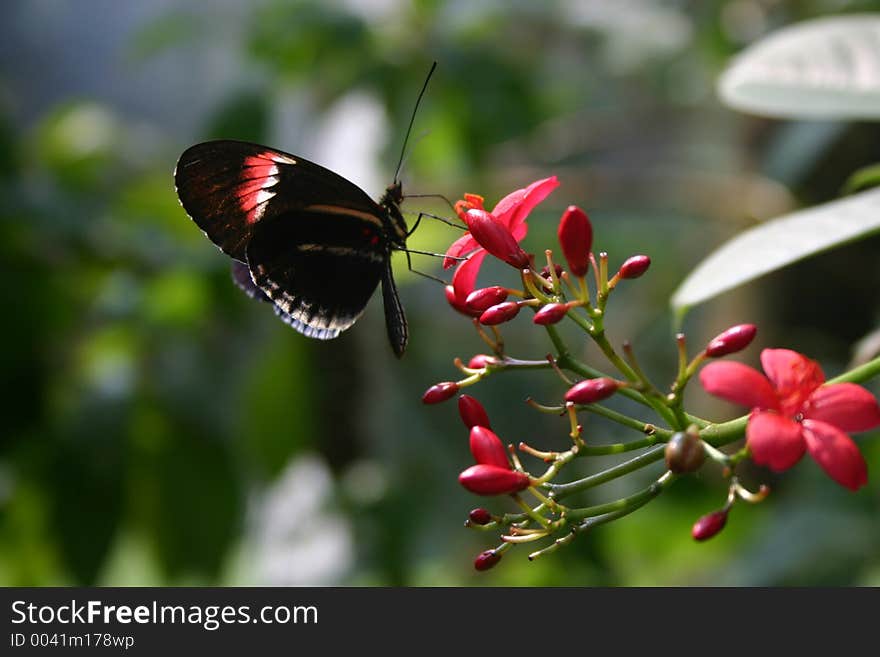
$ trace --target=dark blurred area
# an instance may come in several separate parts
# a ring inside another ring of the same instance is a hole
[[[719,243],[758,221],[835,198],[853,170],[880,160],[880,125],[781,121],[744,116],[719,105],[713,83],[730,56],[774,29],[815,16],[880,9],[880,2],[743,0],[487,2],[421,0],[147,2],[14,0],[5,3],[0,50],[0,196],[2,431],[0,435],[0,585],[22,585],[880,585],[880,442],[868,434],[857,439],[871,470],[870,484],[855,494],[841,490],[808,459],[780,477],[756,468],[743,473],[748,486],[768,482],[774,491],[763,505],[737,505],[724,533],[705,545],[692,542],[690,524],[725,500],[725,485],[711,465],[642,510],[532,564],[515,549],[491,573],[475,573],[471,560],[497,538],[463,528],[468,510],[485,502],[462,490],[455,478],[472,461],[454,403],[428,407],[419,402],[424,388],[457,375],[451,360],[485,350],[470,324],[447,306],[441,286],[407,271],[404,257],[395,255],[396,274],[412,330],[408,354],[397,362],[386,342],[379,294],[353,329],[327,344],[302,338],[232,286],[227,260],[201,233],[176,202],[172,173],[177,156],[191,144],[220,136],[269,144],[333,168],[377,198],[391,179],[416,95],[433,60],[440,63],[418,114],[402,176],[405,194],[484,194],[488,204],[536,179],[557,174],[563,185],[529,217],[528,251],[553,248],[559,213],[572,202],[586,208],[613,266],[636,252],[652,256],[650,274],[621,288],[609,306],[608,331],[617,344],[629,338],[654,380],[671,380],[676,358],[668,299],[686,274]],[[821,361],[829,377],[844,370],[854,342],[878,326],[879,240],[874,238],[815,257],[695,308],[684,326],[693,349],[735,322],[759,323],[759,338],[741,358],[755,365],[761,347],[787,346]],[[551,373],[496,376],[467,391],[483,401],[501,436],[547,449],[565,448],[566,419],[536,414],[522,399],[557,400],[564,388]],[[551,346],[525,319],[504,328],[512,356],[541,359]],[[600,503],[635,490],[658,472],[656,468],[584,494],[582,504]],[[458,234],[438,222],[423,222],[410,246],[442,252]],[[738,413],[693,388],[688,397],[695,413],[721,420]],[[585,421],[598,443],[634,437],[592,416]],[[449,216],[442,201],[412,198],[403,207]],[[516,284],[508,269],[487,267],[480,281]],[[435,259],[417,256],[417,268],[449,278]],[[591,363],[604,368],[595,349],[577,346]],[[506,499],[486,505],[504,512]]]

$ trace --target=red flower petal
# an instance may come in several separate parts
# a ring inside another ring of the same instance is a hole
[[[479,245],[469,232],[466,232],[460,237],[447,249],[443,263],[443,268],[448,269],[461,261],[452,258],[462,257],[479,248]]]
[[[782,471],[794,465],[803,455],[806,448],[801,425],[785,417],[769,412],[755,411],[749,418],[746,431],[747,443],[752,453],[754,462],[760,465],[765,465],[776,471]]]
[[[492,255],[516,268],[521,269],[529,267],[529,260],[527,255],[522,249],[509,229],[489,213],[481,210],[469,210],[465,216],[465,220],[471,233],[478,243]]]
[[[798,413],[806,400],[814,390],[824,383],[825,379],[820,366],[814,361],[797,352],[786,349],[764,349],[761,354],[762,367],[775,388],[782,412],[786,415],[793,416]]]
[[[821,421],[832,425],[845,432],[856,432],[868,430],[880,425],[880,407],[872,394],[863,387],[853,383],[840,383],[836,384],[824,385],[813,392],[804,406],[804,417]]]
[[[469,316],[479,316],[480,312],[474,311],[467,306],[466,301],[467,297],[474,289],[481,265],[486,255],[485,250],[480,250],[461,263],[453,275],[452,282],[452,292],[450,296],[447,285],[447,300],[458,311]]]
[[[854,491],[867,483],[867,466],[857,446],[847,434],[828,423],[815,420],[804,420],[803,425],[803,435],[808,451],[814,459],[833,480],[845,487]]]
[[[548,196],[560,183],[555,175],[535,182],[525,188],[514,191],[506,196],[498,202],[491,213],[495,218],[509,229],[513,230],[526,219],[531,210]]]
[[[775,393],[768,379],[752,368],[741,363],[723,361],[710,363],[701,370],[699,377],[704,389],[711,394],[747,407],[771,410],[778,410],[778,401]]]

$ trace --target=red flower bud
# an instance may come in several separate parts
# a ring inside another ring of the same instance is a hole
[[[634,279],[640,277],[646,272],[652,262],[649,257],[645,255],[636,255],[626,260],[620,268],[618,272],[618,277],[625,279]]]
[[[696,521],[692,528],[692,537],[698,541],[704,541],[714,536],[724,528],[727,518],[728,510],[721,509],[703,516]]]
[[[698,469],[703,463],[705,459],[705,452],[701,440],[697,434],[689,432],[676,432],[665,446],[665,458],[668,469],[677,474],[692,472]]]
[[[490,307],[501,303],[507,299],[508,295],[508,290],[500,286],[489,287],[475,290],[468,295],[465,302],[466,306],[472,310],[482,312]]]
[[[483,369],[491,363],[496,362],[496,359],[492,356],[484,354],[477,354],[471,358],[468,364],[468,368],[473,369]]]
[[[571,387],[566,393],[564,399],[568,402],[573,402],[577,404],[588,404],[597,402],[606,399],[615,393],[621,385],[618,382],[612,379],[605,377],[589,379],[580,382]]]
[[[593,233],[592,226],[586,214],[579,208],[572,205],[567,208],[560,221],[558,229],[558,238],[564,255],[568,263],[571,273],[576,276],[582,277],[588,272],[590,263],[589,256],[592,247]]]
[[[471,427],[469,444],[471,452],[476,462],[480,464],[492,465],[499,468],[510,469],[510,465],[507,458],[507,454],[503,443],[494,432],[484,426],[479,425]]]
[[[459,398],[458,403],[458,407],[461,418],[467,428],[470,429],[476,426],[490,428],[490,421],[484,408],[477,399],[463,393]]]
[[[502,554],[497,552],[496,550],[491,549],[484,551],[477,556],[474,562],[475,569],[479,571],[485,571],[490,569],[496,565],[501,560]]]
[[[442,402],[451,398],[459,391],[459,385],[455,382],[442,382],[432,386],[426,390],[422,397],[423,404],[433,404]]]
[[[725,356],[739,351],[747,347],[751,342],[755,336],[757,328],[754,324],[742,324],[731,327],[720,334],[710,341],[705,351],[707,356],[715,358]]]
[[[520,307],[518,303],[510,301],[498,304],[489,308],[480,315],[479,322],[484,325],[495,325],[506,322],[512,319],[519,313]]]
[[[475,508],[469,512],[469,519],[471,523],[482,526],[490,523],[493,519],[489,511],[484,508]]]
[[[567,304],[563,303],[549,303],[542,308],[533,316],[533,323],[540,325],[548,325],[555,324],[562,320],[567,313],[569,308]]]
[[[480,312],[472,310],[462,303],[459,300],[452,285],[447,285],[444,290],[447,301],[454,309],[463,314],[472,317],[479,316]]]
[[[527,488],[530,484],[529,476],[521,472],[488,464],[478,464],[468,468],[459,475],[459,481],[464,488],[475,494],[489,496],[514,493]]]
[[[518,244],[516,239],[507,227],[484,210],[472,209],[465,213],[464,219],[473,238],[492,255],[518,269],[528,268],[530,264],[529,257]]]

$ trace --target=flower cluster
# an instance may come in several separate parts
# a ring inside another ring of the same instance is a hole
[[[528,555],[531,560],[560,548],[581,532],[631,513],[662,493],[677,479],[715,462],[728,480],[725,504],[697,520],[691,530],[694,540],[703,541],[722,531],[737,500],[755,503],[766,498],[770,489],[763,485],[754,493],[740,483],[736,466],[746,458],[779,472],[793,466],[807,451],[835,482],[855,491],[867,481],[867,465],[848,434],[880,426],[880,407],[872,394],[852,381],[826,381],[819,365],[790,349],[764,349],[760,359],[767,377],[743,363],[716,360],[746,349],[756,337],[756,325],[742,324],[726,329],[690,358],[684,334],[676,335],[679,368],[669,386],[662,390],[646,377],[628,341],[618,350],[607,338],[604,326],[608,301],[621,281],[637,279],[646,273],[652,263],[647,255],[630,255],[611,276],[607,253],[593,253],[593,227],[585,211],[570,205],[560,216],[557,235],[565,267],[547,249],[541,262],[523,249],[528,215],[560,185],[556,177],[549,177],[507,195],[488,212],[481,196],[466,193],[454,209],[468,230],[447,251],[444,267],[457,266],[444,295],[453,309],[469,318],[491,353],[474,354],[467,363],[454,359],[463,377],[430,386],[421,398],[426,405],[443,402],[489,377],[506,372],[548,369],[555,371],[566,387],[557,400],[545,404],[526,400],[535,410],[563,416],[572,447],[564,451],[544,451],[523,442],[507,445],[492,428],[486,410],[472,395],[459,394],[458,410],[468,432],[473,463],[458,475],[461,486],[479,496],[508,496],[517,510],[497,515],[482,507],[470,511],[467,526],[501,533],[501,544],[476,556],[475,569],[488,570],[514,545],[544,540],[548,544]],[[500,326],[516,318],[524,308],[532,311],[531,321],[547,333],[554,354],[530,361],[508,355]],[[666,467],[651,485],[612,502],[579,507],[568,502],[577,494],[662,460]],[[705,391],[751,409],[747,416],[719,424],[684,412],[684,389],[697,373]],[[576,359],[555,325],[565,320],[573,322],[600,348],[614,375]],[[641,434],[629,442],[609,444],[586,439],[580,415],[584,413],[599,415]],[[557,481],[567,464],[577,458],[625,453],[638,450],[640,454],[585,478],[564,482]],[[481,265],[488,255],[516,269],[521,285],[476,287]],[[657,416],[652,423],[626,415],[601,403],[622,394]],[[518,453],[538,460],[544,472],[532,475],[521,463]],[[745,436],[745,445],[731,453],[720,450]]]

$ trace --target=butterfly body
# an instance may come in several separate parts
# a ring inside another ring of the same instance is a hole
[[[307,337],[325,340],[335,338],[358,319],[378,285],[382,283],[387,332],[395,355],[402,356],[407,344],[407,325],[391,271],[391,252],[406,248],[407,226],[400,209],[403,196],[399,180],[389,187],[378,203],[350,181],[313,162],[265,146],[232,140],[218,140],[195,145],[181,154],[175,173],[176,192],[185,210],[213,243],[233,259],[233,278],[252,297],[273,303],[279,318]]]

